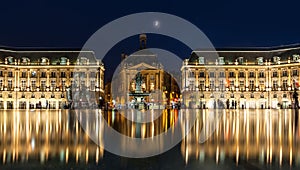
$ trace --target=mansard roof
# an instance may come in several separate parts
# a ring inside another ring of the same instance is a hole
[[[293,45],[284,46],[270,47],[262,47],[236,48],[238,47],[230,48],[216,48],[216,50],[215,51],[211,50],[194,50],[191,54],[189,60],[188,58],[189,63],[192,63],[198,61],[199,57],[204,57],[206,61],[210,59],[214,60],[218,57],[224,57],[225,62],[233,62],[240,57],[243,57],[244,61],[255,62],[258,57],[263,57],[263,60],[271,60],[272,62],[273,57],[280,57],[282,61],[287,60],[290,58],[292,59],[293,54],[294,55],[299,55],[300,53],[300,44],[295,44]]]
[[[22,61],[25,58],[29,59],[29,60],[32,65],[37,64],[43,59],[49,59],[49,63],[52,65],[58,65],[62,58],[66,59],[64,60],[69,60],[70,64],[76,64],[78,58],[79,59],[84,58],[88,59],[90,64],[96,64],[97,60],[93,51],[85,51],[78,48],[16,48],[4,47],[0,47],[0,65],[1,63],[5,63],[5,59],[8,58],[12,58],[13,61],[18,61],[18,60]]]

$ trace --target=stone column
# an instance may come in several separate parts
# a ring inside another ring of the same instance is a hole
[[[259,70],[257,69],[255,69],[255,87],[256,89],[259,85],[258,82],[259,84],[258,79],[258,74]]]
[[[199,80],[198,79],[199,73],[198,69],[196,72],[195,70],[195,78],[196,80],[195,81],[196,91],[199,91]]]
[[[245,79],[246,83],[245,81],[246,87],[247,88],[249,88],[248,75],[249,72],[247,68],[245,71]]]
[[[291,84],[291,69],[292,68],[288,67],[288,85],[290,88]]]
[[[235,88],[239,86],[238,78],[239,74],[239,71],[237,70],[235,70],[236,79]]]
[[[28,69],[27,72],[27,87],[30,87],[30,69]]]
[[[279,67],[277,71],[278,73],[278,85],[280,89],[281,87],[281,69]]]

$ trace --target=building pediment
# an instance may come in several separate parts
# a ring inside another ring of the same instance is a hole
[[[146,63],[142,63],[144,62],[140,63],[136,65],[129,67],[128,66],[128,70],[140,70],[155,69],[159,69],[157,67],[150,65]]]

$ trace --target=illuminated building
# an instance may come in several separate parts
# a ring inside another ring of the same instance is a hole
[[[213,61],[206,62],[213,55],[213,51],[193,51],[189,59],[184,60],[182,68],[182,93],[184,97],[184,102],[186,106],[197,108],[215,108],[217,100],[225,108],[286,108],[291,107],[293,103],[291,95],[295,87],[299,91],[298,87],[300,62],[300,46],[292,46],[290,47],[246,49],[223,49],[217,50],[218,57]]]
[[[130,105],[134,100],[132,96],[129,96],[129,92],[135,91],[136,86],[135,77],[139,71],[143,78],[142,89],[143,93],[149,93],[151,94],[144,99],[146,103],[151,103],[151,107],[165,106],[171,101],[176,101],[179,97],[180,92],[177,84],[174,78],[168,73],[164,71],[164,66],[158,61],[157,54],[155,54],[150,50],[146,49],[146,42],[147,38],[145,34],[140,34],[140,50],[128,56],[124,54],[121,54],[122,62],[116,73],[118,73],[112,80],[112,91],[111,100],[115,100],[116,104],[126,105]]]
[[[95,58],[95,54],[91,51],[87,51],[57,50],[40,50],[36,51],[32,50],[22,50],[0,49],[0,109],[22,109],[45,108],[57,109],[62,108],[70,103],[72,94],[71,90],[72,84],[78,86],[85,86],[90,91],[97,93],[97,96],[104,96],[104,67],[102,63]],[[82,73],[80,80],[74,79],[73,74],[76,73]]]

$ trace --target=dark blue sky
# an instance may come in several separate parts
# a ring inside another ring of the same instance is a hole
[[[150,0],[146,1],[138,0],[122,0],[118,1],[110,0],[105,1],[97,0],[66,0],[54,1],[56,0],[16,1],[12,0],[10,1],[2,1],[0,5],[0,16],[1,20],[0,31],[0,45],[4,46],[21,47],[81,47],[90,36],[97,30],[107,23],[122,16],[139,12],[163,12],[173,14],[183,18],[198,26],[208,37],[215,47],[238,47],[261,46],[274,46],[300,43],[300,2],[287,0],[283,1],[272,1],[254,0],[248,1],[222,0],[218,1],[214,0],[208,0],[204,1],[200,0],[191,1],[167,0]],[[130,53],[138,48],[138,41],[136,36],[123,41],[110,51],[107,58],[106,65],[110,64],[115,58],[119,59],[121,51]],[[152,47],[156,47],[165,48],[184,58],[188,57],[190,51],[184,48],[180,49],[169,43],[170,39],[163,38],[164,41],[154,36],[153,39],[149,38],[148,44]]]
[[[157,0],[142,1],[140,0],[107,1],[93,0],[68,0],[54,1],[56,0],[16,1],[2,1],[0,7],[1,24],[0,33],[0,44],[7,46],[36,46],[51,47],[55,46],[60,47],[81,47],[90,35],[106,23],[122,16],[138,12],[155,11],[170,13],[186,19],[199,27],[210,39],[216,47],[241,46],[264,46],[283,45],[295,43],[299,43],[300,39],[300,24],[299,20],[300,12],[300,1],[263,1],[259,0],[243,1],[223,0],[217,1],[213,0],[199,1]]]

